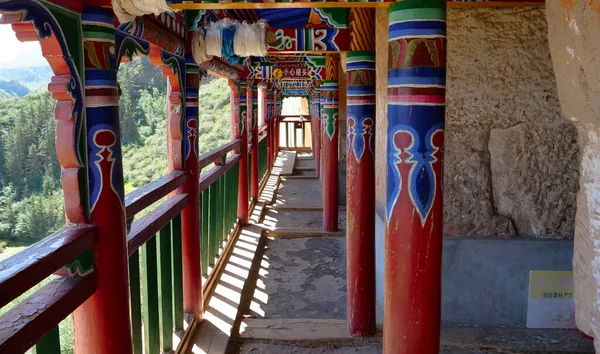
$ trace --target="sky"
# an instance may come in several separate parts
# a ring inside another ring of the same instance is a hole
[[[15,68],[26,67],[45,66],[49,64],[42,55],[40,45],[38,41],[30,42],[21,42],[16,38],[15,34],[10,25],[0,25],[0,47],[2,51],[0,55],[0,68]]]

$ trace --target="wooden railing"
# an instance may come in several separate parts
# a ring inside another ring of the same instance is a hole
[[[235,154],[227,158],[224,164],[215,166],[205,174],[201,175],[200,181],[202,222],[201,227],[202,273],[208,277],[220,254],[219,252],[223,245],[231,234],[237,222],[237,188],[239,172],[238,162],[241,155]]]
[[[142,354],[143,347],[145,353],[167,352],[173,349],[173,333],[183,330],[183,291],[181,253],[181,219],[180,214],[188,202],[188,194],[175,194],[160,204],[147,214],[132,222],[133,215],[128,219],[129,229],[127,241],[129,260],[129,271],[131,318],[134,352]],[[166,184],[156,182],[164,182],[174,176],[166,176],[148,185],[155,184],[153,189],[141,194],[146,195],[146,204],[164,197],[177,187],[177,183],[168,184],[172,188],[163,188]],[[141,203],[144,199],[140,198],[135,200]],[[184,173],[178,179],[184,179]]]
[[[129,273],[132,333],[135,353],[156,353],[174,350],[173,334],[183,330],[183,297],[181,212],[188,205],[189,195],[177,191],[191,177],[186,171],[174,171],[125,195],[125,213],[128,227],[127,248],[129,259]],[[97,291],[96,277],[93,269],[84,276],[69,274],[63,269],[78,257],[92,249],[96,241],[96,227],[89,225],[71,225],[49,236],[0,263],[0,306],[4,306],[17,299],[55,272],[60,275],[43,285],[31,295],[0,316],[0,353],[24,352],[34,345],[45,352],[60,352],[58,324]],[[216,164],[199,177],[199,189],[201,196],[201,231],[202,273],[208,278],[203,287],[209,288],[216,281],[211,275],[215,268],[224,267],[225,261],[219,259],[228,246],[227,242],[240,226],[237,216],[240,140],[235,140],[199,157],[199,169]],[[266,130],[261,126],[258,142],[259,174],[261,181],[267,176],[267,147]],[[248,163],[248,175],[251,167]]]
[[[280,147],[285,148],[304,148],[311,146],[308,144],[310,137],[307,138],[307,134],[310,134],[310,121],[301,121],[298,119],[290,119],[286,120],[282,120],[279,122],[280,126],[279,130],[284,135],[280,141]]]
[[[82,277],[58,277],[51,280],[5,313],[0,318],[0,353],[17,353],[24,352],[48,334],[46,339],[39,343],[40,348],[51,343],[60,352],[58,324],[94,293],[96,289],[96,281],[95,272]],[[2,307],[13,301],[56,271],[60,269],[91,248],[94,244],[96,236],[96,228],[92,226],[77,226],[73,225],[65,228],[43,239],[0,263],[0,302]]]
[[[199,169],[201,170],[205,167],[227,155],[227,153],[235,149],[239,148],[241,140],[237,139],[237,140],[231,142],[227,144],[223,145],[200,156],[199,157]]]

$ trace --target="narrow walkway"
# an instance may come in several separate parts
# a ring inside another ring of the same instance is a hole
[[[306,153],[281,152],[253,212],[250,225],[244,227],[234,245],[228,262],[209,301],[204,322],[198,326],[190,353],[232,353],[255,354],[314,353],[381,353],[381,329],[375,338],[363,339],[349,337],[346,328],[346,297],[345,208],[340,208],[339,226],[341,231],[336,233],[322,232],[322,211],[320,182],[316,175],[314,159]],[[442,332],[442,353],[450,354],[559,352],[564,353],[593,353],[593,345],[582,339],[578,331],[555,331],[516,329],[444,328]]]

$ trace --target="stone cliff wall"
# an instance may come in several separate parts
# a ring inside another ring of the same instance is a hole
[[[579,152],[576,129],[572,123],[562,117],[548,44],[545,10],[539,7],[473,8],[448,8],[448,55],[445,166],[444,182],[445,234],[459,236],[529,236],[541,238],[572,239],[579,176],[578,171]],[[385,200],[385,125],[385,102],[377,101],[377,206],[381,217]],[[387,58],[387,15],[377,12],[377,93],[381,93],[386,87],[387,63],[379,61]]]
[[[600,328],[598,324],[600,320],[600,194],[600,42],[598,38],[600,31],[600,0],[582,1],[560,1],[548,0],[547,4],[548,36],[558,87],[560,101],[564,115],[574,122],[578,131],[578,141],[581,152],[579,191],[577,197],[577,212],[575,220],[575,237],[573,263],[575,287],[576,320],[579,328],[586,333],[595,337],[596,352],[600,352]]]

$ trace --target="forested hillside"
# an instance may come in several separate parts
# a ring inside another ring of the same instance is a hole
[[[48,66],[44,66],[40,67],[14,68],[0,68],[0,81],[15,81],[28,88],[32,91],[45,91],[48,84],[53,74],[52,69]]]
[[[29,244],[64,226],[59,166],[56,157],[54,143],[55,121],[53,115],[54,102],[48,92],[30,94],[24,97],[0,100],[0,253],[3,243],[16,244]],[[119,72],[121,125],[123,140],[124,173],[127,193],[167,173],[166,120],[166,80],[159,69],[154,67],[145,56],[122,66]],[[225,79],[216,79],[200,88],[200,153],[204,152],[230,141],[229,88]]]
[[[31,90],[17,81],[11,80],[13,81],[8,81],[0,80],[0,99],[5,99],[15,97],[21,98],[31,93]]]

